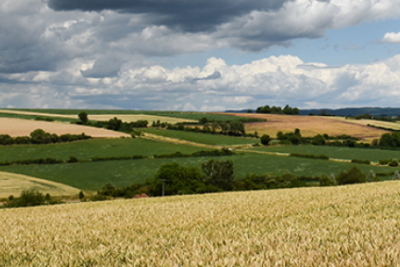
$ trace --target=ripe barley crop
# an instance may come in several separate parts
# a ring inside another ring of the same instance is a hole
[[[326,188],[308,188],[245,192],[116,201],[1,210],[0,266],[398,266],[400,257],[400,182],[383,182],[360,185]]]

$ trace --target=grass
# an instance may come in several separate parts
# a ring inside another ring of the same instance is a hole
[[[235,145],[246,145],[250,144],[259,143],[259,138],[251,138],[237,137],[215,134],[209,134],[192,132],[184,131],[170,130],[166,130],[147,128],[149,129],[142,129],[143,132],[145,132],[162,136],[167,137],[180,139],[193,142],[211,145],[218,145],[222,146]]]
[[[398,250],[400,236],[399,227],[400,183],[396,181],[348,186],[321,188],[306,188],[185,196],[90,203],[69,204],[28,208],[0,210],[2,230],[0,246],[0,266],[163,266],[255,266],[319,266],[398,266],[400,262]]]
[[[161,165],[167,163],[178,163],[185,166],[196,166],[201,168],[201,164],[212,158],[216,160],[232,160],[235,168],[234,173],[236,178],[240,178],[253,173],[261,175],[269,173],[280,174],[291,173],[298,176],[317,176],[334,173],[336,176],[340,171],[348,169],[356,164],[290,157],[283,157],[270,155],[251,153],[245,153],[241,155],[222,157],[203,157],[181,158],[148,159],[130,160],[123,160],[99,162],[50,165],[12,166],[6,166],[0,167],[0,171],[23,174],[61,183],[85,190],[98,190],[103,187],[106,183],[111,183],[117,187],[127,186],[135,182],[143,182],[147,179],[152,179]],[[390,173],[394,171],[394,168],[386,167],[378,167],[363,165],[356,165],[365,173],[372,169],[375,173]],[[390,179],[391,175],[385,178]]]
[[[81,160],[87,160],[94,157],[115,157],[139,155],[152,156],[155,154],[162,154],[171,153],[179,151],[187,154],[202,150],[210,150],[206,148],[201,148],[186,145],[161,142],[137,138],[113,138],[107,139],[93,139],[68,143],[64,143],[43,145],[23,145],[1,146],[0,149],[0,162],[32,159],[45,158],[54,158],[63,160],[67,160],[71,155]]]
[[[289,153],[311,154],[316,155],[325,155],[331,158],[342,159],[360,159],[373,161],[378,162],[379,160],[386,159],[399,158],[400,154],[400,151],[390,150],[375,149],[365,148],[352,148],[346,147],[324,146],[300,145],[298,146],[268,146],[253,148],[251,150],[272,152]]]

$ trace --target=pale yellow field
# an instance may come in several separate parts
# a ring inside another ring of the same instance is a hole
[[[27,120],[11,118],[0,118],[0,134],[7,134],[14,137],[17,136],[28,136],[33,131],[37,129],[41,129],[45,131],[50,133],[54,133],[58,135],[65,134],[79,134],[84,133],[87,135],[94,137],[106,137],[111,138],[126,137],[130,137],[129,134],[98,128],[66,123],[56,122],[51,122],[31,120]]]
[[[400,182],[383,182],[359,185],[324,188],[310,188],[228,193],[205,195],[126,200],[93,203],[67,204],[56,206],[0,210],[0,221],[2,228],[0,247],[0,266],[233,266],[400,266],[400,211]]]
[[[376,120],[362,119],[363,120],[348,119],[341,117],[332,117],[339,120],[350,122],[353,123],[367,126],[368,125],[373,125],[379,127],[381,127],[394,130],[400,130],[400,123],[398,122],[388,122]]]
[[[0,172],[0,198],[6,198],[12,195],[16,197],[20,195],[23,190],[34,189],[39,191],[44,194],[48,193],[52,196],[68,196],[77,195],[80,190],[76,188],[62,184],[50,181],[13,173]]]

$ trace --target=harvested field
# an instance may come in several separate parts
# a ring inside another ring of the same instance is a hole
[[[47,132],[52,133],[59,135],[64,134],[79,134],[84,133],[87,135],[94,137],[104,137],[111,138],[126,137],[130,137],[129,134],[98,128],[84,126],[82,125],[71,124],[58,122],[51,122],[28,120],[9,118],[0,118],[0,126],[1,124],[0,134],[7,134],[14,137],[19,136],[28,136],[33,131],[37,129],[41,129]]]
[[[369,141],[375,138],[380,138],[383,133],[387,133],[388,131],[383,130],[358,124],[351,121],[346,121],[335,119],[331,117],[307,116],[281,115],[271,114],[234,114],[237,116],[252,118],[257,118],[266,119],[267,122],[246,123],[246,131],[250,133],[257,131],[260,136],[263,134],[267,134],[274,138],[279,131],[286,132],[293,132],[296,128],[300,129],[302,136],[309,137],[325,133],[332,136],[338,136],[344,134],[350,135],[361,139],[365,141]]]
[[[6,198],[12,195],[16,197],[20,195],[23,190],[32,189],[39,191],[44,194],[48,193],[52,196],[66,196],[77,195],[79,192],[81,190],[67,185],[50,181],[23,175],[4,172],[0,172],[0,198]]]
[[[398,181],[347,186],[289,189],[152,198],[62,205],[0,210],[2,233],[0,248],[0,261],[3,266],[209,266],[345,266],[400,266],[399,246],[400,194]]]

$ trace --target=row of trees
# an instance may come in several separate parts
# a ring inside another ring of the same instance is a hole
[[[80,140],[84,140],[92,138],[83,133],[79,135],[70,134],[66,134],[58,136],[59,135],[48,133],[41,129],[37,129],[30,133],[30,136],[20,136],[14,138],[8,135],[0,135],[0,145],[26,144],[46,144],[55,143],[70,142]]]
[[[206,133],[219,134],[234,136],[247,136],[243,122],[237,121],[215,121],[211,122],[206,122],[202,128],[197,127],[187,126],[181,123],[175,124],[167,124],[167,129],[174,130],[186,131]]]
[[[281,107],[275,106],[270,107],[269,105],[265,105],[267,106],[262,106],[257,108],[256,111],[256,113],[275,114],[297,115],[301,114],[300,113],[300,111],[297,107],[293,108],[288,105],[287,105],[282,109]]]
[[[253,190],[287,188],[314,186],[318,184],[321,186],[331,186],[378,181],[377,175],[372,171],[367,174],[362,173],[356,166],[350,168],[339,173],[337,177],[332,174],[329,176],[325,174],[319,177],[312,177],[304,176],[298,177],[289,173],[281,175],[276,175],[270,174],[262,175],[252,174],[240,179],[234,179],[234,167],[232,161],[220,161],[210,160],[202,164],[201,168],[183,166],[176,163],[165,164],[160,167],[154,179],[149,180],[144,183],[135,183],[130,186],[123,188],[116,188],[110,184],[103,187],[92,200],[103,200],[112,197],[120,197],[131,198],[138,195],[158,196],[171,195],[198,194],[215,192]],[[398,171],[393,174],[393,179],[400,179]]]

